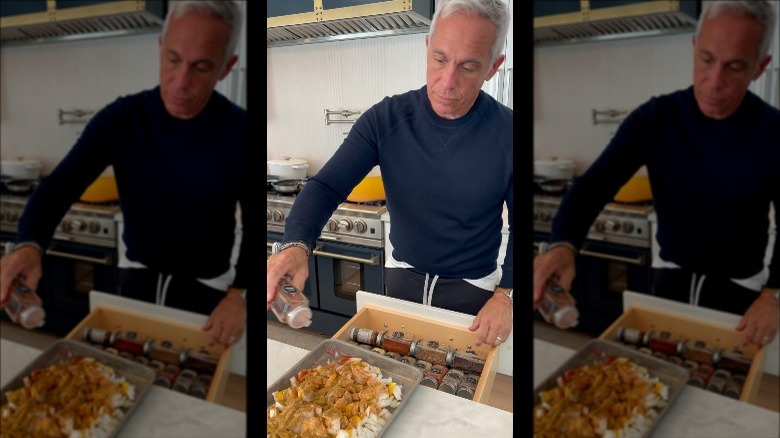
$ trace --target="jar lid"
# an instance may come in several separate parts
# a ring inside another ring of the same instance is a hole
[[[309,307],[302,306],[295,309],[289,312],[288,317],[288,325],[293,328],[296,329],[304,327],[307,327],[311,325],[312,313]]]
[[[567,306],[559,310],[554,314],[553,319],[555,325],[560,328],[564,329],[576,326],[578,323],[578,318],[579,312],[575,307],[571,306]]]
[[[22,326],[28,329],[36,328],[40,327],[44,325],[45,319],[45,312],[42,307],[36,306],[31,306],[21,312],[20,317],[20,322]]]
[[[297,165],[306,166],[308,165],[308,161],[304,159],[294,158],[288,156],[277,159],[269,160],[266,164],[281,165]]]

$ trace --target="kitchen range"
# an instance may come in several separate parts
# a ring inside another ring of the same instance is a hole
[[[43,329],[64,336],[89,313],[89,293],[93,290],[116,294],[118,281],[117,260],[117,225],[114,218],[119,211],[118,200],[101,203],[78,202],[73,204],[60,223],[48,248],[44,248],[43,271],[37,290],[43,301],[46,319]],[[0,256],[5,250],[6,244],[16,242],[19,221],[32,189],[24,193],[0,191]]]
[[[320,333],[332,335],[348,321],[356,312],[355,293],[360,290],[384,295],[383,267],[385,242],[383,224],[380,218],[387,210],[383,203],[356,203],[347,201],[340,205],[324,227],[309,259],[309,275],[303,291],[309,300],[313,315],[312,323],[307,329]],[[282,193],[269,189],[267,193],[267,255],[270,256],[273,243],[282,241],[283,237],[285,220],[296,198],[296,193]],[[275,320],[273,313],[268,312],[268,320]]]
[[[653,212],[652,201],[632,203],[611,202],[607,204],[592,225],[576,260],[576,275],[571,288],[571,293],[576,300],[580,316],[577,328],[592,335],[600,335],[623,311],[622,293],[626,290],[649,293],[652,279],[651,258],[652,235],[651,218]],[[535,195],[533,212],[534,250],[537,254],[542,242],[549,242],[553,218],[562,198],[562,194],[554,195],[544,193]]]

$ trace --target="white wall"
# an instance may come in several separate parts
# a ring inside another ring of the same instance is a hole
[[[44,163],[43,174],[49,173],[73,145],[83,128],[83,124],[59,124],[58,109],[98,110],[120,96],[156,86],[158,82],[158,54],[157,33],[140,35],[70,42],[4,47],[0,51],[0,158],[9,159],[22,156],[39,159]]]
[[[364,111],[385,97],[422,87],[425,83],[425,33],[417,34],[268,48],[266,55],[267,83],[267,160],[288,156],[307,159],[310,165],[309,175],[316,173],[341,144],[352,124],[325,124],[324,109],[339,110]]]
[[[605,147],[618,125],[614,124],[592,124],[592,109],[632,110],[653,96],[668,93],[692,84],[692,33],[627,40],[574,44],[535,48],[533,56],[534,70],[534,159],[548,159],[552,157],[565,157],[574,159],[577,164],[576,174],[581,174]]]

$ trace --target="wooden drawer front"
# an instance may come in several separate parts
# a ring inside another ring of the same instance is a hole
[[[747,375],[740,398],[741,401],[754,401],[757,394],[764,366],[763,349],[752,344],[741,346],[743,333],[737,331],[731,326],[693,318],[671,312],[637,306],[631,306],[618,319],[598,337],[602,339],[616,340],[619,327],[633,327],[645,332],[652,330],[658,332],[667,331],[675,338],[686,339],[690,341],[701,340],[711,346],[728,351],[737,346],[745,356],[752,358],[751,368]]]
[[[417,339],[435,340],[446,346],[463,351],[470,345],[475,352],[486,355],[486,363],[475,391],[473,401],[481,402],[489,396],[495,377],[495,368],[497,361],[497,348],[483,343],[479,348],[474,345],[475,334],[465,328],[404,313],[373,306],[367,304],[360,309],[339,331],[334,334],[333,338],[350,342],[349,336],[350,330],[354,327],[371,329],[377,331],[386,331],[390,333],[397,331],[401,331],[413,336]]]
[[[210,355],[220,358],[209,389],[206,399],[213,402],[223,394],[230,370],[230,350],[221,344],[209,345],[209,336],[198,327],[174,321],[169,321],[132,311],[105,306],[97,306],[65,337],[74,340],[83,340],[83,332],[85,327],[97,327],[111,332],[119,330],[123,332],[135,331],[141,339],[154,339],[158,341],[167,340],[171,342],[175,348],[184,348],[198,351],[203,347]]]

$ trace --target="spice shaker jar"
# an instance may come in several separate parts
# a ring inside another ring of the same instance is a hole
[[[476,353],[468,352],[455,351],[453,357],[451,364],[453,368],[469,373],[481,374],[484,368],[486,361],[486,356],[481,355]]]
[[[538,309],[540,313],[547,322],[553,324],[557,327],[563,329],[569,328],[577,325],[579,313],[576,307],[576,303],[572,295],[559,285],[554,283],[550,283],[544,292],[542,300],[538,305]]]
[[[412,340],[412,339],[405,336],[404,332],[397,331],[390,334],[385,333],[381,338],[379,346],[388,352],[393,352],[401,355],[402,356],[409,356]]]
[[[464,377],[464,373],[458,370],[450,369],[443,377],[438,389],[441,391],[451,394],[455,394],[456,393],[460,383]]]
[[[196,352],[190,352],[184,362],[184,367],[201,373],[214,374],[219,363],[219,359],[209,354],[204,348]]]
[[[750,370],[752,360],[748,357],[742,354],[742,352],[736,349],[732,351],[723,351],[720,358],[719,367],[735,373],[742,373],[747,374]]]
[[[663,331],[659,333],[653,331],[649,331],[644,336],[642,341],[644,345],[651,349],[654,352],[659,352],[669,356],[673,356],[681,353],[681,344],[672,340],[669,331]]]
[[[616,333],[616,338],[621,341],[628,344],[637,345],[641,343],[644,335],[642,331],[636,328],[632,327],[626,327],[620,326]]]
[[[475,374],[465,374],[459,385],[456,395],[470,400],[473,399],[475,391],[479,381],[479,376]]]
[[[678,350],[684,358],[701,363],[716,365],[719,363],[721,355],[721,350],[708,346],[704,341],[698,340],[692,344],[686,340],[681,340],[678,346]]]
[[[121,351],[125,351],[137,355],[144,354],[143,347],[143,343],[138,340],[137,332],[131,331],[126,332],[117,331],[111,334],[109,338],[109,344]]]
[[[745,375],[741,374],[733,374],[729,380],[727,381],[726,386],[723,392],[723,395],[736,399],[739,399],[744,385],[745,379]]]
[[[420,385],[428,387],[435,389],[438,389],[441,383],[444,376],[448,371],[448,368],[442,365],[433,364],[429,371],[425,373],[423,378],[420,382]]]
[[[45,312],[42,306],[42,301],[35,291],[23,284],[21,280],[17,278],[13,284],[7,301],[4,306],[5,311],[13,322],[18,324],[27,329],[31,329],[40,327],[44,324],[45,316]]]
[[[419,360],[429,362],[435,365],[444,365],[448,364],[448,356],[450,359],[454,351],[442,348],[440,348],[439,342],[431,340],[430,341],[414,340],[410,347],[410,354]]]
[[[291,283],[291,277],[286,275],[281,280],[273,301],[271,305],[271,309],[279,321],[286,324],[295,329],[311,325],[312,313],[310,307],[308,298]]]

